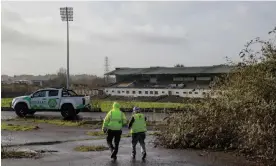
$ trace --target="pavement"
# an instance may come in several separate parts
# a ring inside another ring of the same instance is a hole
[[[26,121],[21,122],[10,120],[7,123],[35,125],[39,127],[37,130],[27,131],[2,131],[1,140],[2,145],[18,145],[9,148],[20,150],[38,150],[51,151],[51,153],[43,153],[41,158],[37,159],[2,159],[1,164],[4,166],[27,166],[31,165],[48,166],[110,166],[133,166],[139,165],[146,166],[171,166],[169,165],[177,166],[245,166],[250,164],[242,157],[238,157],[230,153],[197,151],[193,150],[187,150],[167,149],[160,147],[155,147],[153,143],[154,137],[151,135],[147,134],[146,142],[147,146],[147,157],[146,161],[141,161],[141,155],[138,149],[141,146],[137,145],[137,159],[133,161],[130,157],[131,147],[131,138],[122,138],[120,144],[117,162],[113,162],[110,157],[110,152],[109,150],[98,152],[78,152],[73,149],[76,147],[82,145],[106,145],[105,139],[96,139],[97,137],[86,135],[88,131],[100,130],[89,126],[77,127],[59,126],[51,124],[37,123]],[[122,133],[129,133],[128,129],[124,128]],[[87,114],[86,117],[91,116],[91,114]],[[48,115],[43,113],[42,115],[46,116]],[[98,116],[104,115],[100,113]],[[92,114],[94,118],[96,114]]]

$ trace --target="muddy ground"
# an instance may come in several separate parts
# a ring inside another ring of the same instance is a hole
[[[39,151],[43,150],[42,157],[35,159],[2,159],[2,166],[21,166],[38,165],[42,166],[46,165],[57,166],[85,166],[100,165],[98,166],[113,165],[125,166],[134,165],[163,166],[167,165],[180,166],[231,166],[229,165],[238,166],[255,165],[241,157],[236,157],[233,153],[199,151],[191,150],[179,150],[165,149],[161,147],[155,147],[153,143],[154,136],[148,133],[152,131],[148,132],[146,140],[147,144],[147,152],[148,156],[145,162],[141,161],[139,151],[140,145],[137,146],[137,158],[134,162],[130,157],[131,147],[131,138],[129,137],[121,139],[119,152],[117,161],[113,162],[110,158],[110,151],[108,150],[97,152],[78,152],[73,149],[76,147],[82,145],[106,145],[106,140],[102,137],[91,136],[87,135],[87,131],[95,131],[99,130],[99,126],[90,125],[73,127],[27,121],[17,120],[10,120],[8,121],[2,120],[2,124],[4,122],[9,124],[26,125],[30,125],[37,126],[37,129],[28,131],[2,131],[1,141],[2,145],[9,146],[10,149],[22,150],[29,150],[27,151],[35,150]],[[127,134],[128,130],[124,128],[123,133]]]

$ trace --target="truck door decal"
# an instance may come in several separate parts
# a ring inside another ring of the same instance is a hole
[[[55,108],[57,104],[56,99],[49,99],[48,104],[49,107],[51,108]]]

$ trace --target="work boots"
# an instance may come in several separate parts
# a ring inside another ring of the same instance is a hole
[[[146,156],[146,152],[143,152],[142,155],[142,160],[145,160]]]
[[[146,152],[143,152],[142,155],[142,160],[145,160],[146,156]],[[136,156],[133,152],[131,155],[132,160],[133,159],[137,158],[136,157]]]
[[[136,157],[136,156],[133,152],[131,155],[132,160],[133,159],[137,158]]]
[[[114,150],[114,147],[112,147],[110,148],[111,154],[112,154]]]
[[[116,160],[117,158],[116,153],[115,155],[115,150],[113,149],[111,156],[112,159]]]

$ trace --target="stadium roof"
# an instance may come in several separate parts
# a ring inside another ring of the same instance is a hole
[[[116,70],[110,72],[105,74],[106,75],[149,75],[168,74],[216,74],[229,73],[233,68],[232,66],[222,65],[215,65],[217,66],[213,66],[193,67],[160,67],[140,68],[116,68]]]

